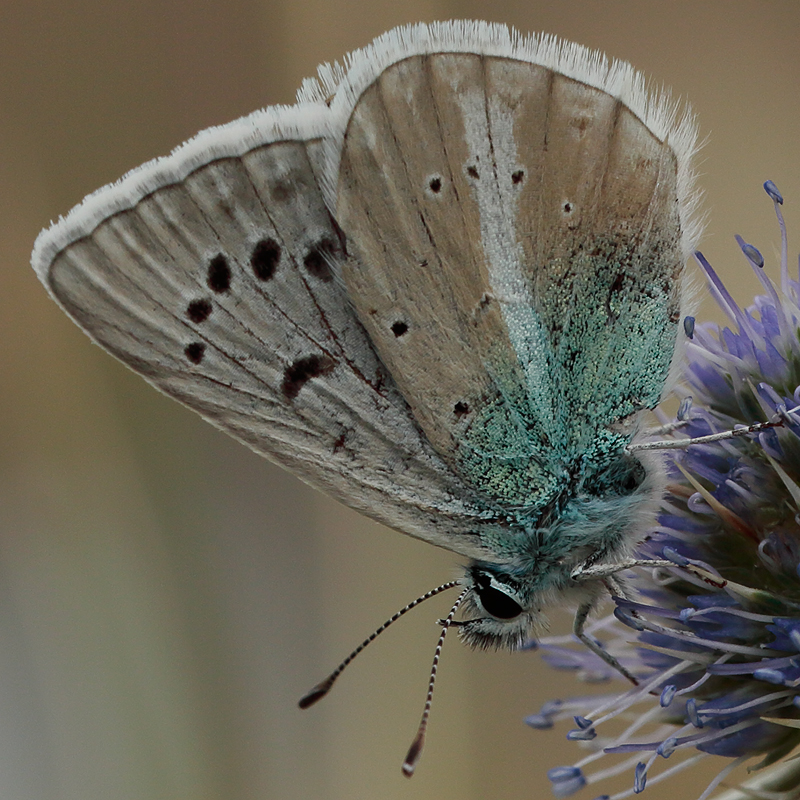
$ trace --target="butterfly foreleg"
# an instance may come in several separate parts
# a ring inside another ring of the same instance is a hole
[[[634,559],[630,558],[608,563],[597,564],[593,563],[584,563],[577,566],[570,575],[572,579],[580,582],[590,580],[600,579],[604,581],[620,572],[636,567],[676,567],[675,563],[662,559]]]
[[[586,622],[596,603],[596,599],[592,599],[579,606],[576,612],[573,625],[573,632],[577,639],[610,666],[626,678],[634,685],[638,685],[638,679],[631,673],[610,653],[604,647],[601,642],[595,639],[585,632]],[[615,594],[621,590],[616,581],[608,583],[604,582],[610,594]]]

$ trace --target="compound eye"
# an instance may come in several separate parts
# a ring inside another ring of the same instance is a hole
[[[512,598],[500,590],[490,587],[482,591],[478,591],[481,603],[486,612],[498,619],[510,620],[519,616],[523,610],[521,606]]]
[[[478,573],[475,577],[475,590],[485,611],[493,617],[502,620],[511,620],[523,613],[523,608],[511,595],[492,582],[491,576],[485,573]]]

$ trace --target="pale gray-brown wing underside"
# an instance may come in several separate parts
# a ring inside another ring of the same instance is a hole
[[[258,143],[239,155],[228,155],[217,143],[226,131],[219,128],[212,147],[197,140],[161,162],[153,162],[90,198],[40,239],[34,257],[35,267],[58,302],[93,339],[161,390],[192,408],[215,425],[334,497],[401,531],[468,556],[483,556],[476,529],[485,511],[469,500],[469,492],[433,450],[376,354],[334,273],[343,256],[344,238],[324,205],[319,185],[319,131],[326,107],[298,112],[297,134],[285,139],[287,109],[277,125],[270,112],[250,118]]]
[[[696,132],[691,119],[676,121],[670,101],[644,92],[641,77],[625,65],[608,65],[595,53],[545,37],[520,40],[503,27],[476,23],[447,23],[394,30],[349,59],[347,69],[323,68],[321,83],[306,83],[297,106],[272,108],[200,135],[165,159],[150,163],[92,196],[37,239],[33,265],[55,298],[91,337],[152,383],[256,450],[344,502],[406,533],[471,557],[486,558],[508,515],[523,510],[530,519],[562,489],[565,463],[588,454],[593,442],[640,408],[652,406],[662,392],[675,344],[683,262],[694,241],[690,162]]]
[[[339,136],[327,141],[328,203],[352,244],[343,274],[353,305],[435,449],[475,491],[502,507],[525,510],[534,518],[561,491],[572,470],[594,456],[593,448],[617,453],[620,440],[605,444],[604,439],[634,435],[638,412],[659,403],[668,377],[678,335],[687,244],[679,203],[683,165],[669,140],[658,136],[616,96],[539,64],[485,53],[435,52],[409,56],[385,67],[370,81],[348,75],[333,100]]]

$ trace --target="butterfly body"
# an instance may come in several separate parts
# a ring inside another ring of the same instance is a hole
[[[476,23],[450,23],[394,31],[303,88],[297,106],[266,110],[207,133],[91,197],[38,239],[33,264],[56,300],[95,340],[158,387],[255,449],[330,494],[399,530],[466,556],[467,619],[459,629],[469,644],[514,647],[535,628],[545,604],[572,599],[591,604],[604,586],[574,579],[575,569],[625,557],[657,505],[664,478],[657,456],[630,457],[625,448],[640,433],[643,412],[656,406],[670,381],[684,301],[683,267],[697,232],[690,218],[693,125],[676,119],[670,103],[645,94],[639,75],[623,65],[605,65],[596,54],[546,38],[523,41],[503,28]]]

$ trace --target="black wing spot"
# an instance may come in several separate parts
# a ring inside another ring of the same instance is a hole
[[[573,210],[574,207],[572,203],[566,200],[563,204],[562,208],[564,213],[567,214],[571,214]]]
[[[477,169],[474,165],[470,165],[466,170],[469,177],[475,179],[479,179],[479,173]]]
[[[200,364],[204,357],[206,346],[204,343],[198,342],[193,342],[186,346],[184,350],[184,353],[187,359],[194,364]]]
[[[218,210],[229,219],[235,219],[235,212],[233,206],[229,202],[220,199],[218,202]]]
[[[274,184],[270,187],[271,199],[276,202],[281,203],[285,202],[293,196],[296,191],[292,184],[291,180],[276,180]]]
[[[273,238],[266,238],[257,242],[253,249],[250,260],[251,267],[256,278],[261,281],[267,281],[273,277],[280,261],[282,251],[280,246]]]
[[[343,432],[339,436],[334,443],[333,448],[333,454],[337,454],[344,448],[347,436],[347,432]]]
[[[333,359],[326,355],[320,355],[314,354],[297,359],[285,370],[281,389],[284,396],[291,401],[296,397],[307,381],[313,378],[328,374],[333,370],[335,363]]]
[[[222,254],[217,254],[209,263],[207,278],[207,283],[210,289],[216,293],[222,293],[226,292],[230,289],[231,275],[231,270],[227,258]]]
[[[398,338],[402,336],[407,332],[409,327],[407,323],[401,320],[400,320],[393,323],[391,327],[393,334]]]
[[[462,401],[458,401],[454,406],[453,411],[456,417],[461,417],[469,413],[469,406],[466,402]]]
[[[310,274],[319,279],[325,282],[331,281],[333,277],[329,266],[328,259],[332,259],[339,251],[338,244],[333,239],[327,238],[323,238],[310,248],[304,258],[304,265]]]
[[[201,323],[207,320],[213,310],[212,302],[208,299],[195,300],[189,303],[186,310],[186,315],[193,323]]]
[[[442,181],[441,177],[437,175],[430,178],[429,183],[429,188],[434,194],[438,194],[442,188]]]
[[[516,185],[520,184],[524,180],[525,174],[524,170],[520,169],[513,172],[511,177],[512,179],[512,184]]]

